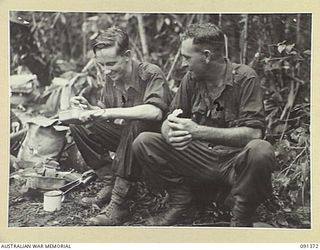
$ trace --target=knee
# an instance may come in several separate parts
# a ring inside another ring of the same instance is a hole
[[[75,130],[76,126],[77,125],[71,124],[69,124],[69,128],[71,132]]]
[[[77,134],[77,133],[80,129],[79,130],[80,125],[70,124],[69,123],[69,127],[71,134],[75,135],[73,134]]]
[[[136,154],[144,154],[145,149],[151,147],[149,146],[153,145],[156,140],[158,140],[158,137],[161,136],[160,134],[151,132],[142,132],[137,136],[132,145],[133,152]]]
[[[249,152],[250,158],[254,160],[255,161],[263,162],[268,161],[274,161],[275,157],[274,149],[270,143],[264,140],[258,139],[257,139],[249,142],[246,146],[247,150],[249,150]]]

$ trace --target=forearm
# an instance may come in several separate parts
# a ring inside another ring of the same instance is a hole
[[[157,107],[153,105],[149,104],[142,104],[144,105],[133,106],[135,107],[116,108],[112,108],[106,109],[106,112],[101,116],[110,119],[129,119],[150,120],[161,120],[162,118],[162,111]]]
[[[97,110],[102,109],[98,106],[89,105],[88,108],[89,106],[89,110]]]
[[[198,125],[193,134],[193,139],[198,140],[202,140],[209,141],[217,145],[222,145],[238,147],[242,147],[246,145],[250,141],[254,139],[260,139],[262,135],[261,130],[247,127],[224,128],[219,128],[203,126]]]

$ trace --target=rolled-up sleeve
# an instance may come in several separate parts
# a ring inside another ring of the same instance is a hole
[[[239,126],[244,126],[248,127],[261,129],[263,133],[265,129],[265,119],[263,103],[262,91],[258,77],[252,77],[248,79],[241,83],[240,99],[240,103],[239,118],[235,122],[236,126],[241,127]]]
[[[168,112],[169,106],[172,99],[172,95],[170,91],[169,86],[164,74],[158,66],[152,64],[146,63],[140,64],[140,74],[143,80],[146,81],[146,85],[143,97],[143,104],[149,104],[153,105],[158,108],[162,111],[164,116]]]
[[[156,73],[152,73],[152,75],[146,87],[144,96],[143,101],[144,104],[150,104],[155,106],[162,110],[162,111],[164,115],[168,111],[169,105],[171,101],[171,93],[169,89],[168,84],[164,76],[164,75],[159,72],[154,72]]]

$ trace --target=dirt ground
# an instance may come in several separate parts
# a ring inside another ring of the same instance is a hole
[[[67,194],[63,203],[61,211],[49,212],[43,211],[43,193],[36,190],[29,190],[22,195],[23,186],[20,180],[14,180],[10,182],[9,207],[9,214],[8,223],[9,227],[63,227],[86,226],[87,219],[99,214],[99,208],[94,206],[88,207],[83,206],[80,201],[82,197],[88,196],[92,196],[105,184],[98,179],[84,187],[80,187]],[[152,193],[146,187],[144,183],[137,183],[135,195],[131,197],[127,204],[131,215],[128,221],[122,226],[143,226],[147,217],[162,212],[166,207],[167,194]],[[227,227],[230,219],[229,211],[223,209],[214,202],[202,202],[196,201],[182,220],[175,226],[220,227]],[[264,206],[259,206],[254,225],[256,227],[310,228],[309,218],[304,218],[307,211],[294,212],[286,211],[272,211]]]
[[[43,193],[33,189],[23,190],[23,184],[18,180],[13,180],[10,184],[9,211],[9,227],[40,227],[63,226],[86,226],[87,219],[99,214],[99,208],[95,206],[87,207],[83,206],[80,201],[82,197],[88,196],[92,196],[103,186],[103,182],[99,180],[94,181],[85,187],[81,187],[67,194],[63,203],[60,211],[50,212],[43,211]],[[148,191],[143,183],[138,183],[135,188],[136,192],[127,203],[131,216],[124,226],[137,226],[144,225],[145,220],[150,216],[158,213],[162,211],[166,208],[166,194],[154,194]],[[228,223],[221,223],[221,219],[227,221],[230,215],[221,211],[213,206],[206,210],[204,205],[200,210],[199,205],[190,208],[188,215],[183,218],[178,226],[190,226],[194,225],[201,226],[217,223],[216,226],[226,226]],[[22,191],[26,193],[21,194]]]

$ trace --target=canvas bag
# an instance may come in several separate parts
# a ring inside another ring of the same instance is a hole
[[[45,162],[49,159],[57,161],[59,160],[61,153],[66,143],[66,137],[65,137],[68,127],[56,125],[60,122],[56,119],[51,119],[43,117],[38,117],[30,120],[26,123],[27,129],[27,133],[25,138],[18,153],[17,158],[22,161],[36,164],[39,163]]]
[[[10,103],[15,106],[20,104],[25,105],[35,101],[38,96],[40,95],[39,88],[39,83],[37,79],[37,76],[32,74],[23,74],[21,75],[11,75],[10,78],[10,90],[11,94]]]

